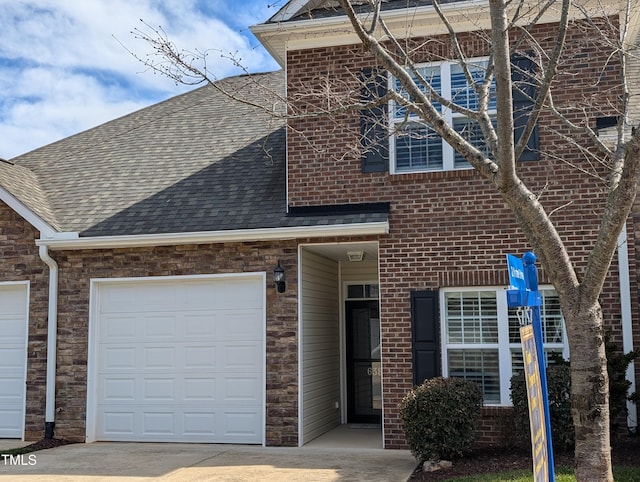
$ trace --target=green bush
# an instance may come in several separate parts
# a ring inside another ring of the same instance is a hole
[[[481,387],[475,383],[456,378],[443,378],[439,377],[427,380],[407,393],[400,404],[400,412],[407,442],[413,455],[421,462],[427,460],[452,459],[462,455],[475,440],[477,426],[480,419],[483,397]]]
[[[630,363],[640,356],[640,348],[625,354],[619,351],[617,345],[611,341],[609,334],[605,335],[605,346],[607,354],[607,368],[609,380],[609,401],[611,429],[612,435],[620,430],[620,423],[626,423],[626,419],[628,415],[627,404],[627,400],[637,404],[638,398],[637,392],[629,393],[631,382],[626,379],[626,371]]]
[[[571,391],[570,368],[567,362],[560,361],[546,367],[547,377],[547,384],[549,400],[549,407],[553,445],[556,450],[567,450],[574,447],[574,430],[571,411],[570,389]],[[515,420],[518,431],[522,436],[522,443],[530,444],[530,431],[527,392],[524,373],[521,372],[511,378],[511,399],[513,404]]]
[[[550,363],[546,368],[553,444],[556,450],[563,450],[572,449],[574,445],[574,429],[571,411],[570,391],[571,393],[570,363],[566,361],[558,354],[551,354]],[[629,394],[628,390],[631,384],[626,380],[625,375],[628,364],[640,355],[640,350],[635,350],[626,354],[621,353],[606,335],[605,340],[605,347],[607,354],[607,367],[609,379],[609,391],[610,423],[612,434],[619,430],[619,420],[627,415],[626,400],[636,403],[638,397],[637,393]],[[527,394],[524,373],[520,373],[511,378],[511,397],[514,409],[515,421],[518,431],[523,437],[522,442],[530,444],[530,435]]]

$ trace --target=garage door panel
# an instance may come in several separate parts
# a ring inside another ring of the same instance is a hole
[[[178,439],[187,442],[210,442],[214,440],[218,443],[255,443],[261,436],[261,432],[255,429],[262,423],[261,415],[253,410],[227,406],[222,406],[213,410],[206,408],[184,409],[179,406],[170,405],[147,409],[136,407],[130,410],[104,410],[101,422],[102,439],[108,441],[162,441]]]
[[[108,316],[105,315],[103,324],[102,325],[103,331],[100,338],[105,342],[121,340],[130,340],[136,336],[137,317],[133,316],[118,316],[120,315]]]
[[[184,347],[184,368],[190,370],[199,370],[214,371],[217,365],[216,361],[218,349],[214,343],[213,345],[187,346]]]
[[[204,401],[216,401],[217,385],[217,381],[215,377],[184,377],[184,400],[189,401],[195,401],[199,402]]]
[[[219,281],[213,290],[210,284],[195,281],[190,283],[185,283],[181,292],[186,306],[193,307],[194,310],[206,310],[210,311],[223,310],[262,309],[262,297],[263,287],[261,282],[253,283],[246,280],[229,278],[225,281]]]
[[[19,376],[0,376],[0,386],[2,387],[2,391],[0,391],[0,403],[21,404],[24,394],[24,378]]]
[[[165,371],[180,370],[177,366],[176,347],[172,346],[153,346],[145,347],[141,347],[142,355],[142,361],[141,370],[161,370]]]
[[[22,409],[19,407],[14,409],[8,408],[0,409],[0,438],[20,438],[22,433],[24,415]]]
[[[216,324],[216,337],[220,340],[256,340],[261,338],[263,318],[262,312],[257,310],[240,310],[233,312],[225,312],[220,315],[220,319]]]
[[[2,308],[2,312],[3,316],[14,315],[14,318],[24,319],[25,310],[27,298],[27,284],[12,284],[10,285],[2,285],[0,288],[0,300]]]
[[[224,346],[220,353],[219,362],[222,367],[222,371],[232,371],[236,372],[255,371],[261,367],[262,361],[261,352],[258,351],[260,344],[255,343],[230,343]]]
[[[183,415],[184,431],[185,436],[199,437],[204,437],[207,439],[211,439],[215,437],[216,418],[216,414],[212,412],[185,411]]]
[[[185,313],[182,318],[181,329],[185,338],[188,339],[203,337],[214,337],[216,330],[216,324],[215,315],[213,315],[209,312],[204,312],[200,313]]]
[[[0,345],[13,344],[23,344],[26,336],[26,328],[24,308],[23,306],[23,313],[19,315],[12,314],[3,316],[0,312],[0,332],[3,336],[0,340]],[[4,310],[4,305],[0,309]]]
[[[223,436],[227,439],[239,443],[249,440],[257,435],[255,431],[258,416],[255,412],[247,410],[228,408],[222,415],[224,426]]]
[[[137,366],[137,346],[102,346],[99,355],[100,364],[99,368],[101,372],[136,370]]]
[[[177,321],[178,315],[176,314],[169,313],[165,314],[155,314],[151,316],[143,316],[143,328],[144,332],[142,336],[146,339],[154,340],[159,339],[176,339],[178,332]]]
[[[198,343],[182,343],[182,346],[176,346],[169,343],[148,345],[131,343],[125,344],[101,345],[100,350],[100,371],[104,373],[122,373],[128,371],[135,372],[143,370],[178,372],[193,370],[204,370],[218,372],[234,371],[239,372],[253,372],[262,370],[263,358],[262,349],[263,345],[261,341],[249,342],[214,342],[210,344]]]
[[[124,291],[119,285],[111,297],[111,283],[101,284],[98,311],[97,370],[96,439],[103,440],[211,442],[216,443],[262,443],[264,427],[264,330],[263,281],[258,279],[228,280],[199,280],[195,282],[163,281],[161,293],[174,292],[173,301],[164,304],[166,311],[160,314],[155,305],[144,311],[144,303],[155,303],[154,282],[142,281],[139,288],[145,295],[140,299],[136,297],[137,283],[133,283]],[[130,312],[104,305],[115,300],[130,304]],[[130,295],[138,300],[136,304],[129,300]]]
[[[103,313],[137,313],[162,312],[173,309],[176,305],[178,292],[171,283],[137,283],[135,289],[131,289],[132,285],[129,283],[115,283],[110,286],[108,290],[101,291],[100,296],[101,309]]]
[[[255,388],[260,387],[260,381],[256,375],[252,377],[225,377],[224,379],[222,399],[226,401],[246,402],[255,403],[259,403],[260,391]]]
[[[143,391],[142,396],[142,400],[146,402],[163,401],[161,402],[176,401],[176,380],[175,376],[170,378],[145,378],[142,387]]]
[[[136,389],[138,385],[138,381],[137,377],[124,378],[103,376],[101,380],[101,385],[98,391],[100,400],[101,399],[107,403],[116,402],[114,403],[127,402],[131,402],[140,397],[136,393]]]
[[[123,436],[122,440],[131,440],[134,435],[136,426],[135,421],[135,417],[136,415],[134,411],[116,410],[110,410],[106,409],[101,411],[101,418],[99,421],[99,429],[102,433],[105,440],[120,440]]]
[[[263,385],[261,372],[242,376],[214,375],[203,377],[194,377],[189,374],[179,374],[169,377],[154,377],[140,374],[133,377],[103,376],[98,393],[104,407],[116,407],[136,405],[143,405],[154,402],[174,402],[178,403],[189,402],[207,402],[238,403],[244,406],[251,406],[258,410],[261,406]]]
[[[18,345],[13,343],[7,344],[0,343],[0,374],[5,373],[17,373],[24,370],[25,358],[25,353],[24,338],[22,343]],[[0,336],[2,336],[1,331]]]

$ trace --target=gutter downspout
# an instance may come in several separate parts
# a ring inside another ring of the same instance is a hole
[[[628,246],[627,239],[627,226],[625,222],[618,238],[618,262],[621,306],[621,317],[623,353],[628,353],[634,350],[633,337],[633,330],[631,308],[631,299]],[[627,425],[630,432],[634,433],[638,430],[637,408],[634,403],[627,401]],[[628,390],[632,393],[636,390],[634,363],[632,360],[627,369],[626,378],[631,384]]]
[[[49,290],[48,313],[47,338],[47,360],[46,383],[45,427],[45,439],[52,439],[54,435],[55,419],[55,394],[56,372],[57,329],[57,319],[58,311],[57,307],[58,289],[58,265],[49,255],[47,246],[40,245],[39,250],[39,255],[42,260],[49,268]]]

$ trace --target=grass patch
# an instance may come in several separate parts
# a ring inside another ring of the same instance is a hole
[[[449,479],[449,482],[531,482],[533,473],[529,470],[522,470],[520,471],[512,471],[493,474],[485,474]],[[614,467],[613,471],[616,482],[640,482],[640,468],[636,467]],[[573,468],[560,467],[555,470],[556,482],[577,482],[573,472]]]

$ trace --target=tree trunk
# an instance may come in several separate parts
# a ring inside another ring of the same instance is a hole
[[[602,311],[599,302],[586,306],[573,306],[563,310],[569,339],[571,367],[572,416],[575,429],[575,474],[577,482],[613,481],[611,458],[609,418],[609,390],[605,348]]]

